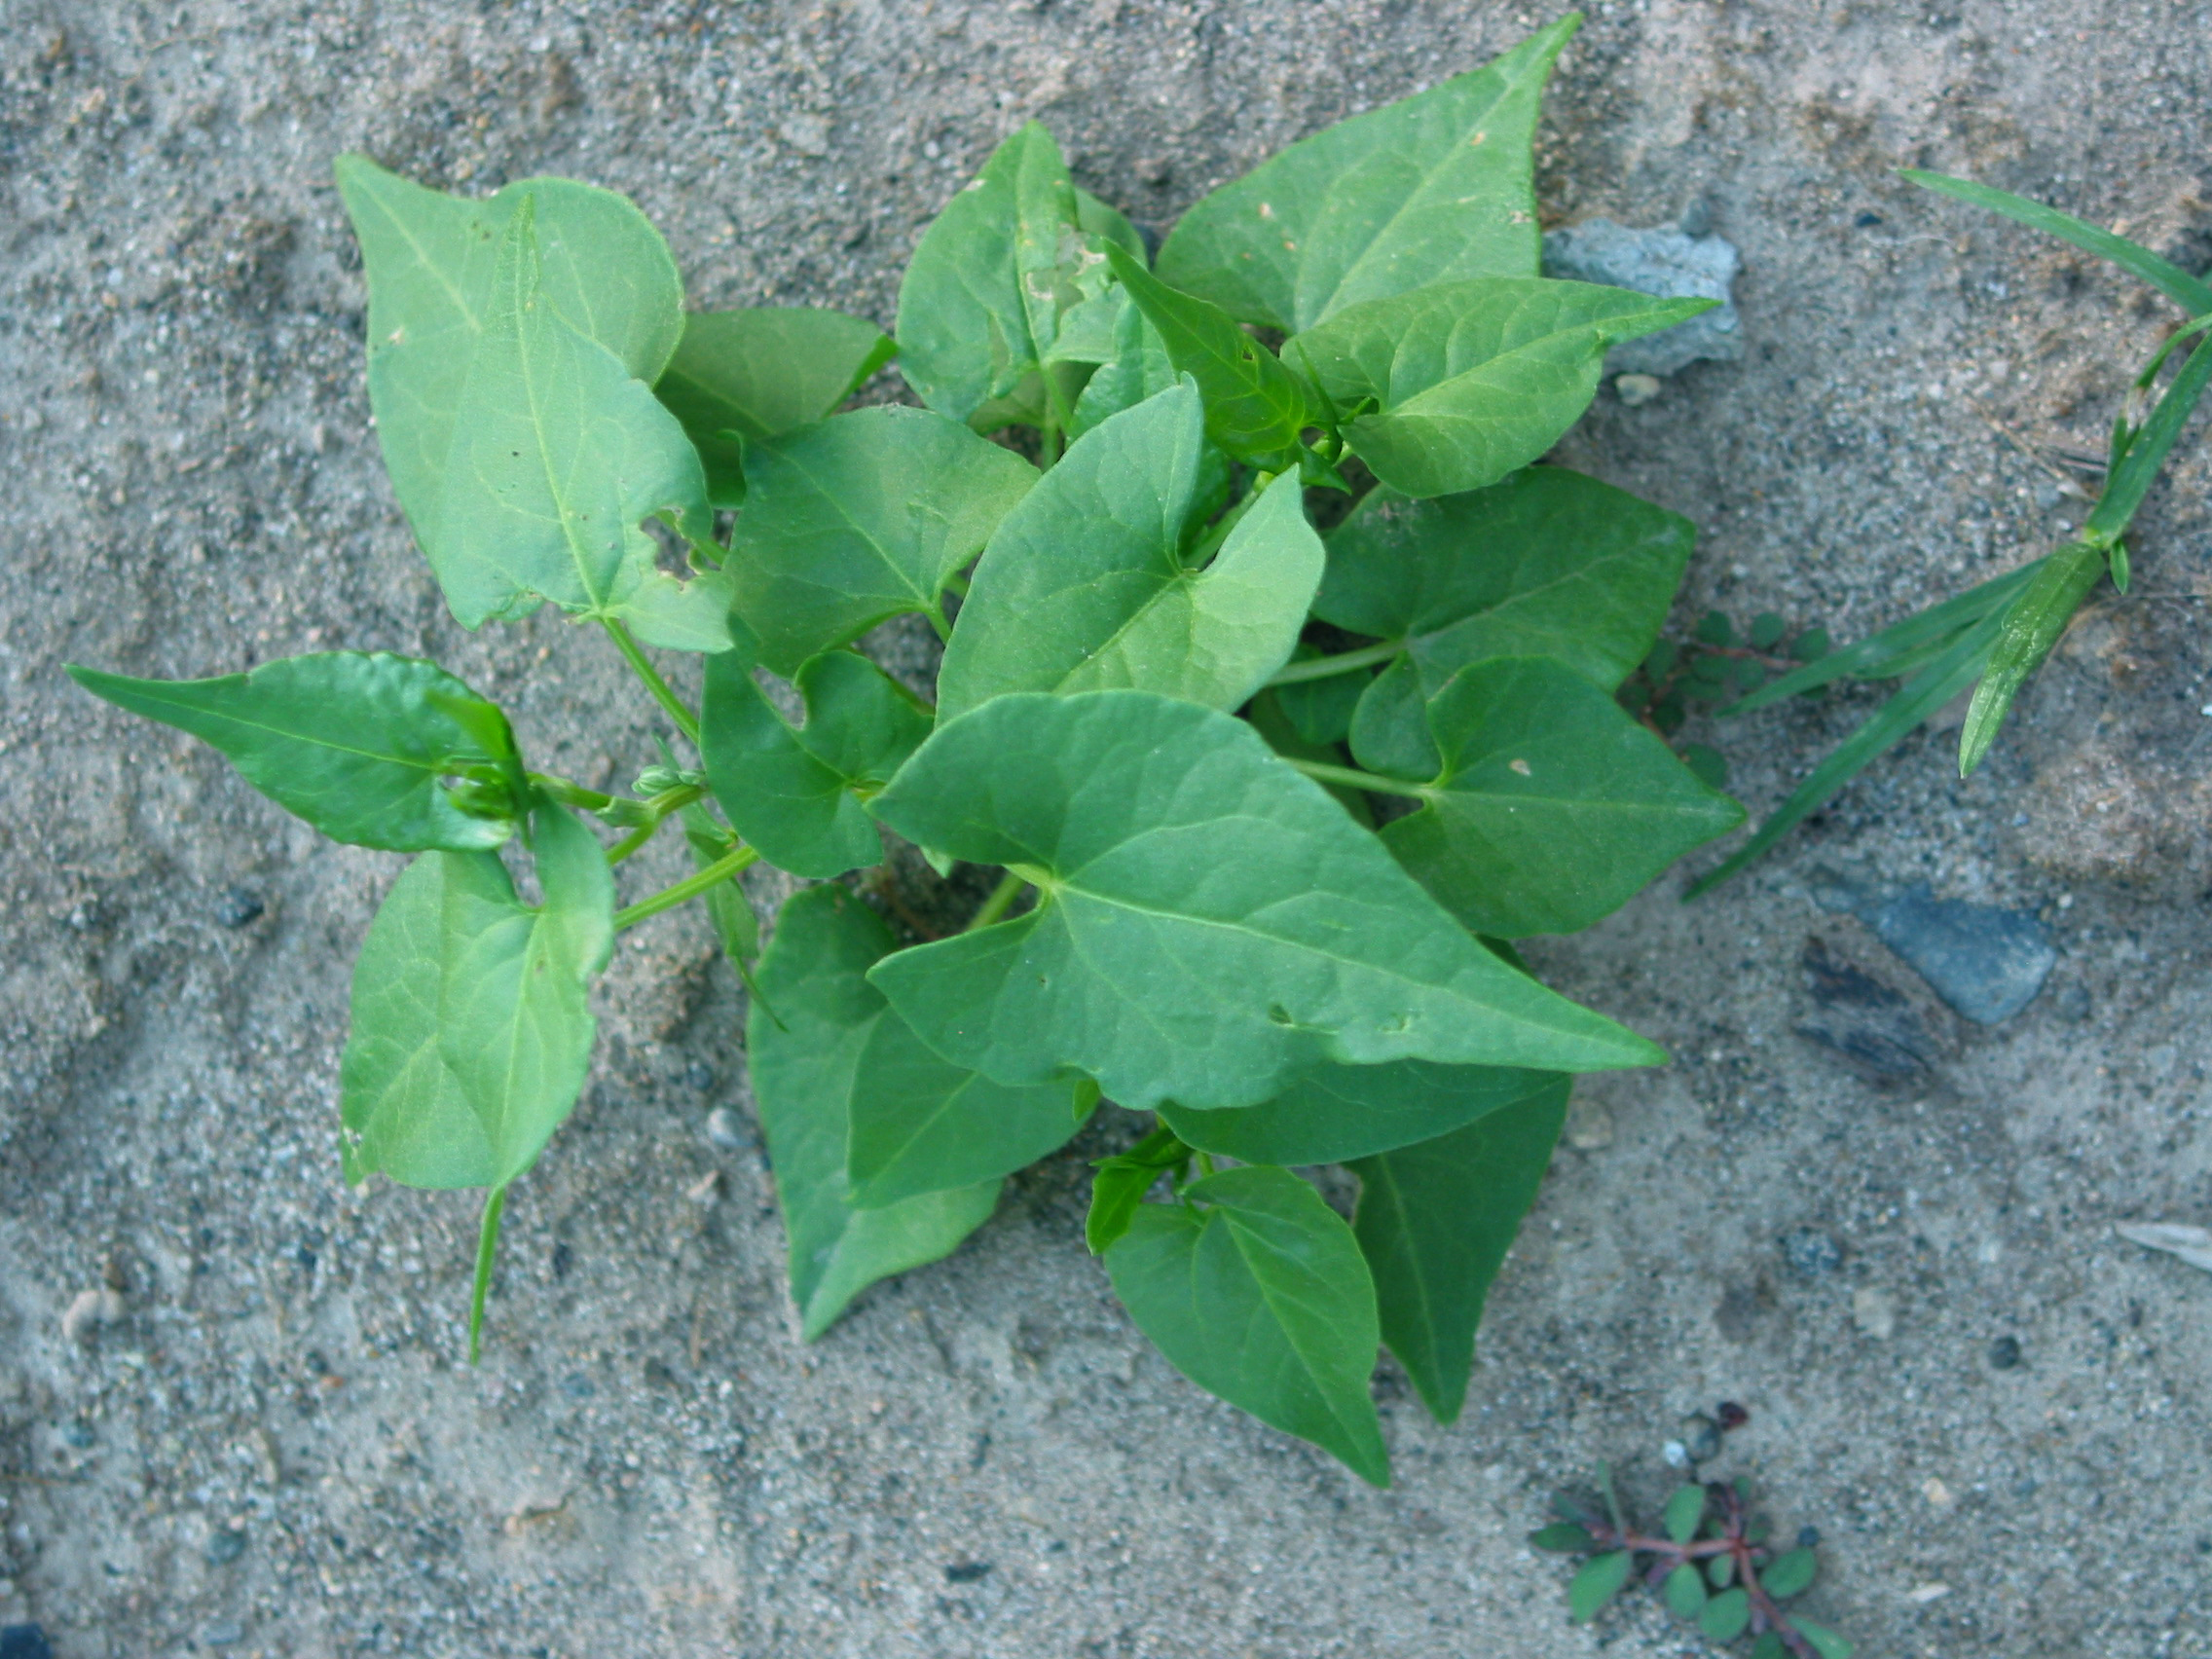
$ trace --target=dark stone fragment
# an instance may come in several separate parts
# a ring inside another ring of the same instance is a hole
[[[943,1569],[946,1582],[954,1584],[968,1584],[980,1581],[992,1571],[994,1564],[979,1562],[966,1562],[948,1565]]]
[[[215,1530],[209,1537],[203,1552],[212,1566],[226,1566],[240,1559],[245,1551],[247,1540],[243,1529],[223,1528]]]
[[[214,914],[219,924],[228,929],[243,928],[261,917],[265,912],[264,901],[256,894],[241,885],[232,885],[217,898]]]
[[[23,1623],[0,1627],[0,1659],[53,1659],[52,1647],[41,1626],[35,1623]]]
[[[701,1061],[693,1061],[686,1067],[685,1080],[691,1088],[702,1093],[710,1091],[715,1088],[717,1076],[713,1067]]]
[[[1866,1081],[1879,1087],[1900,1087],[1926,1081],[1942,1047],[1908,998],[1830,952],[1825,942],[1816,936],[1808,939],[1800,959],[1816,1012],[1795,1027],[1797,1034],[1830,1052]]]
[[[1800,1227],[1786,1235],[1781,1242],[1786,1264],[1795,1276],[1809,1281],[1825,1278],[1839,1271],[1843,1264],[1842,1248],[1831,1235],[1812,1227]]]
[[[1682,1419],[1677,1432],[1683,1449],[1693,1462],[1709,1461],[1719,1455],[1722,1445],[1721,1427],[1712,1418],[1700,1413],[1689,1415]]]
[[[2020,1012],[2037,996],[2057,959],[2057,951],[2042,922],[2029,913],[1981,904],[1936,899],[1924,883],[1886,895],[1830,870],[1813,877],[1814,898],[1826,910],[1856,914],[1954,1011],[1976,1023],[1995,1024]]]
[[[1881,225],[1884,221],[1882,215],[1871,211],[1862,211],[1856,216],[1855,224],[1857,228],[1865,229]]]
[[[1722,1401],[1717,1406],[1714,1414],[1719,1426],[1724,1433],[1746,1426],[1750,1419],[1749,1410],[1740,1403],[1733,1401]]]
[[[1988,1361],[1992,1368],[2000,1371],[2017,1368],[2022,1363],[2022,1353],[2019,1342],[2013,1336],[2003,1336],[1991,1343],[1988,1352]]]
[[[1821,1535],[1817,1527],[1806,1525],[1801,1527],[1796,1539],[1797,1547],[1805,1549],[1817,1548]]]

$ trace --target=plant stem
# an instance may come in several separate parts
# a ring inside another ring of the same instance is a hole
[[[1382,777],[1349,768],[1285,756],[1290,765],[1317,782],[1365,791],[1425,800],[1430,793],[1425,786],[1401,780]]]
[[[645,686],[685,738],[696,745],[699,739],[698,718],[685,706],[651,663],[622,622],[612,617],[601,617],[602,622],[613,643]]]
[[[654,838],[669,814],[689,805],[703,797],[707,793],[703,786],[683,786],[653,797],[645,803],[649,814],[647,822],[635,828],[607,854],[609,866],[619,865]]]
[[[1389,661],[1402,653],[1406,648],[1404,641],[1386,642],[1338,654],[1292,662],[1279,671],[1267,682],[1271,685],[1284,685],[1330,678]]]
[[[468,1337],[468,1364],[477,1365],[480,1354],[480,1338],[492,1269],[501,1223],[506,1187],[504,1182],[490,1193],[483,1212],[471,1298]]]
[[[963,931],[976,931],[998,922],[1028,884],[1022,876],[1009,870],[975,913]]]
[[[758,851],[747,845],[739,848],[682,880],[616,913],[612,919],[618,933],[661,912],[679,905],[736,876],[759,859]]]

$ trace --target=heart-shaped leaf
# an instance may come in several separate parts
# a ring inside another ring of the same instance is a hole
[[[805,1341],[821,1335],[867,1284],[947,1255],[992,1212],[1000,1186],[995,1179],[866,1211],[853,1205],[846,1168],[850,1099],[861,1055],[885,1012],[884,1000],[864,977],[868,967],[893,946],[889,931],[849,889],[827,884],[803,890],[785,903],[757,976],[764,996],[754,1001],[747,1028],[747,1049],[754,1091],[789,1237],[789,1274]]]
[[[1177,1369],[1198,1385],[1273,1425],[1323,1447],[1376,1487],[1389,1484],[1388,1462],[1368,1382],[1379,1344],[1374,1290],[1349,1230],[1309,1186],[1282,1168],[1239,1167],[1203,1178],[1184,1189],[1184,1202],[1139,1206],[1128,1229],[1104,1254],[1114,1288],[1139,1326]]]
[[[184,682],[135,679],[71,666],[67,671],[82,687],[131,712],[188,731],[222,751],[256,789],[335,840],[396,851],[488,849],[508,838],[521,777],[514,742],[500,709],[429,662],[385,653],[331,652],[278,660],[242,674]],[[508,810],[464,810],[441,780],[464,775],[489,788],[489,800]]]
[[[1241,704],[1289,657],[1321,571],[1321,542],[1307,523],[1296,476],[1286,475],[1254,500],[1210,564],[1194,571],[1180,554],[1198,488],[1203,441],[1198,395],[1186,382],[1105,423],[1080,440],[999,526],[977,566],[938,681],[940,719],[948,720],[1004,692],[1139,688],[1228,709]]]
[[[1536,1195],[1564,1122],[1568,1087],[1564,1077],[1537,1093],[1494,1111],[1448,1134],[1350,1162],[1362,1185],[1353,1228],[1376,1282],[1382,1337],[1437,1420],[1450,1423],[1460,1414],[1471,1374],[1474,1341],[1488,1292]]]
[[[1605,692],[1561,664],[1536,657],[1483,661],[1461,671],[1428,708],[1443,769],[1422,791],[1423,807],[1384,827],[1382,839],[1422,885],[1470,929],[1502,938],[1578,931],[1619,907],[1683,853],[1742,824],[1741,804],[1706,785],[1657,737],[1626,714]]]
[[[1579,1070],[1652,1063],[1656,1048],[1514,972],[1459,929],[1319,787],[1274,756],[1247,724],[1198,705],[1138,691],[1004,695],[939,728],[871,806],[891,829],[942,855],[1014,867],[1045,890],[1033,912],[886,959],[870,976],[934,1050],[1009,1085],[1042,1084],[1071,1068],[1090,1076],[1121,1105],[1142,1111],[1169,1098],[1201,1111],[1259,1104],[1324,1060],[1367,1064],[1402,1058]]]
[[[1711,308],[1713,301],[1661,299],[1628,290],[1546,279],[1501,277],[1448,282],[1352,306],[1284,344],[1284,359],[1309,375],[1338,409],[1370,409],[1345,425],[1346,440],[1383,483],[1410,497],[1424,498],[1481,489],[1540,458],[1582,414],[1595,392],[1608,347],[1663,329]]]
[[[1541,248],[1531,181],[1530,149],[1543,81],[1580,18],[1570,14],[1483,68],[1456,76],[1424,92],[1344,122],[1288,149],[1188,209],[1160,252],[1161,279],[1219,306],[1240,321],[1291,331],[1309,328],[1349,305],[1471,276],[1535,276]]]
[[[678,349],[653,387],[657,396],[679,419],[701,456],[712,504],[734,508],[744,501],[743,441],[764,438],[824,419],[896,354],[896,344],[871,322],[823,308],[764,307],[687,314]]]
[[[999,522],[1035,483],[1038,474],[1024,460],[939,414],[890,406],[861,409],[746,446],[747,501],[738,518],[727,561],[737,610],[758,637],[760,664],[788,678],[814,655],[849,643],[891,616],[920,611],[943,631],[942,595],[946,582],[979,553]]]

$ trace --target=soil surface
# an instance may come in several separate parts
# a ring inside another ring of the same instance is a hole
[[[447,615],[384,483],[362,385],[362,279],[328,167],[349,147],[449,189],[563,172],[630,192],[669,234],[697,304],[828,303],[884,319],[917,231],[1006,130],[1043,118],[1086,185],[1153,228],[1290,139],[1487,58],[1550,14],[1487,3],[1106,0],[521,5],[8,0],[0,55],[0,1624],[37,1622],[61,1659],[189,1654],[1304,1659],[1694,1654],[1701,1644],[1645,1597],[1570,1628],[1562,1562],[1526,1548],[1549,1491],[1608,1458],[1653,1513],[1685,1413],[1748,1407],[1712,1472],[1748,1477],[1786,1531],[1818,1529],[1825,1576],[1804,1605],[1881,1658],[2176,1659],[2212,1653],[2212,1276],[2114,1236],[2130,1219],[2210,1223],[2212,667],[2212,464],[2199,435],[2139,519],[2133,597],[2100,596],[1971,785],[1956,782],[1947,732],[1917,735],[1748,878],[1686,907],[1679,871],[1604,927],[1533,953],[1554,981],[1669,1045],[1672,1067],[1592,1087],[1493,1304],[1466,1419],[1440,1429],[1386,1368],[1378,1384],[1399,1482],[1385,1493],[1186,1384],[1138,1337],[1079,1242],[1088,1159],[1129,1131],[1125,1118],[1012,1184],[998,1217],[951,1260],[873,1290],[818,1345],[796,1343],[741,1061],[741,991],[690,913],[629,935],[603,997],[605,1043],[583,1105],[511,1202],[486,1364],[460,1364],[474,1200],[341,1184],[333,1140],[350,960],[398,859],[326,844],[248,790],[212,752],[75,694],[62,662],[185,677],[337,645],[431,654],[507,703],[541,765],[619,781],[653,758],[653,725],[603,645],[550,617],[468,637]],[[2137,285],[2061,247],[1900,184],[1899,164],[1962,172],[2054,201],[2202,268],[2212,257],[2212,7],[2176,0],[1604,0],[1565,60],[1541,142],[1546,222],[1704,223],[1742,250],[1743,359],[1689,368],[1635,409],[1606,392],[1561,457],[1693,517],[1705,535],[1679,616],[1772,609],[1848,639],[2050,546],[2082,513],[2033,456],[2097,451],[2119,390],[2174,315]],[[1958,1021],[1859,923],[1815,903],[1823,870],[2035,912],[2062,952],[2040,998],[1993,1028]],[[1879,1088],[1797,1030],[1825,1020],[1802,962],[1809,941],[1899,992],[1925,1052]],[[1871,703],[1859,693],[1716,727],[1747,801],[1763,809]],[[644,892],[675,874],[675,845],[629,877]]]

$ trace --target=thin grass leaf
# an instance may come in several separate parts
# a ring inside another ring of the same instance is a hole
[[[1741,870],[1794,828],[1866,766],[1976,678],[1998,637],[1999,623],[1992,617],[1963,634],[1943,654],[1926,666],[1827,756],[1737,852],[1689,889],[1684,900],[1696,898]]]
[[[2194,316],[2212,311],[2212,286],[2133,242],[2071,215],[1986,185],[1919,169],[1899,169],[1902,177],[1922,187],[1996,212],[2055,237],[2113,263],[2159,290]]]
[[[1921,611],[1852,645],[1831,650],[1774,681],[1720,712],[1725,718],[1745,714],[1844,678],[1878,679],[1902,677],[1949,646],[1963,630],[2002,611],[2031,580],[2042,563],[2040,559]]]
[[[2152,414],[2119,458],[2100,499],[2083,529],[2084,540],[2101,545],[2115,544],[2124,532],[2212,376],[2212,337],[2198,343]]]
[[[2022,592],[2005,613],[1987,668],[1975,689],[1961,735],[1959,768],[1962,780],[1971,775],[1989,750],[2017,693],[2062,636],[2083,600],[2104,572],[2105,559],[2098,546],[2077,541],[2046,558],[2037,581]]]

